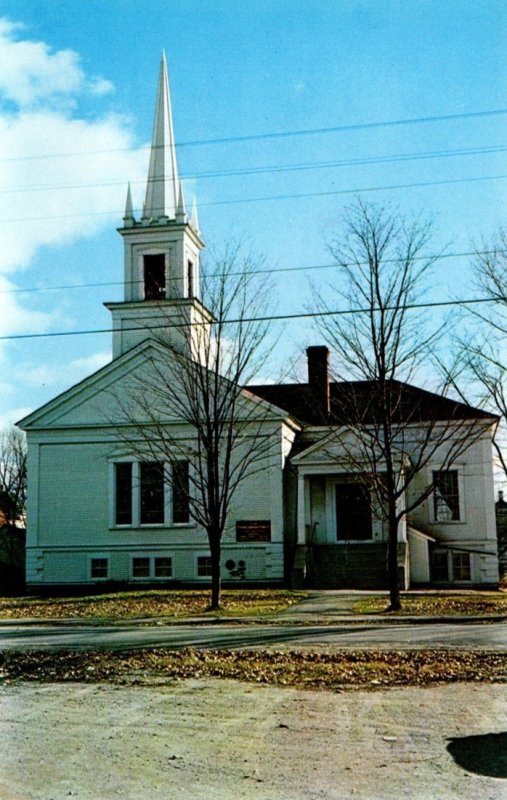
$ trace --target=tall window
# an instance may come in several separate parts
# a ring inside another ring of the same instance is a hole
[[[190,508],[190,483],[189,462],[185,460],[176,460],[169,464],[162,461],[151,461],[115,462],[111,465],[112,475],[110,518],[112,526],[137,526],[184,524],[191,523]],[[172,512],[166,513],[168,495],[172,493]],[[173,492],[166,491],[169,482]],[[169,467],[172,474],[168,480]]]
[[[146,255],[143,257],[144,273],[144,296],[146,300],[156,300],[165,299],[166,295],[165,260],[164,254],[155,254],[153,255]]]
[[[173,500],[173,523],[189,523],[189,461],[179,460],[172,463],[172,478]]]
[[[164,466],[162,462],[142,462],[140,465],[140,520],[141,524],[157,524],[164,523]]]
[[[194,269],[193,262],[189,260],[187,263],[187,279],[188,297],[190,298],[194,297]]]
[[[118,525],[132,525],[132,463],[115,463],[115,523]]]
[[[435,521],[439,522],[460,521],[460,508],[458,470],[433,471],[434,494],[433,492],[434,516]]]

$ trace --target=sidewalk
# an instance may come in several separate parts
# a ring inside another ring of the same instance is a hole
[[[307,596],[298,603],[271,617],[266,617],[202,614],[186,617],[145,617],[126,619],[80,618],[53,619],[39,618],[0,619],[0,627],[45,625],[60,626],[84,626],[102,624],[129,627],[140,625],[152,626],[173,625],[253,625],[257,624],[290,625],[296,624],[318,626],[341,624],[353,625],[360,624],[404,625],[411,624],[469,624],[507,621],[507,614],[479,615],[442,615],[438,616],[408,615],[395,615],[382,612],[367,614],[353,613],[353,607],[359,600],[377,596],[386,597],[386,607],[389,595],[384,591],[307,590]],[[421,592],[417,594],[433,594],[438,595],[438,591]]]

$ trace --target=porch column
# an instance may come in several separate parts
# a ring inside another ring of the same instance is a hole
[[[306,492],[307,482],[304,475],[298,475],[297,498],[297,544],[306,544],[306,514],[305,510],[306,506]]]

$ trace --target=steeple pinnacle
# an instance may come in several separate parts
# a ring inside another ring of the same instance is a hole
[[[134,220],[132,199],[130,182],[129,181],[128,186],[125,210],[123,219],[126,227],[132,227],[134,224],[135,220]]]
[[[176,212],[176,218],[178,222],[186,222],[187,220],[183,190],[182,182],[180,178],[179,182],[178,201]]]
[[[146,195],[143,212],[143,220],[175,219],[178,206],[178,193],[179,185],[170,100],[169,85],[165,56],[163,52],[160,68],[152,140]]]
[[[191,217],[190,224],[198,235],[200,232],[198,217],[197,203],[194,195],[193,201]]]

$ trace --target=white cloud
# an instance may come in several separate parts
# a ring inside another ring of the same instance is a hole
[[[110,93],[110,92],[114,91],[114,85],[111,81],[101,78],[94,78],[89,81],[89,91],[93,94],[98,96]]]
[[[94,76],[88,78],[83,70],[79,55],[74,51],[68,49],[55,52],[44,42],[19,39],[25,27],[4,18],[0,22],[0,97],[26,108],[43,103],[61,103],[64,97],[72,106],[75,93],[86,91],[102,94],[113,89],[111,82]]]
[[[14,284],[6,278],[0,274],[0,300],[2,311],[0,318],[0,336],[7,336],[22,333],[38,333],[47,331],[55,320],[60,318],[60,314],[53,314],[38,310],[23,308],[19,303],[15,295],[11,294],[15,289]]]
[[[82,96],[97,97],[111,91],[114,86],[105,78],[86,75],[79,54],[71,50],[53,51],[47,43],[29,40],[24,27],[9,20],[0,18],[0,235],[2,243],[0,250],[0,335],[25,332],[45,332],[57,321],[62,321],[60,316],[23,307],[22,296],[7,292],[15,285],[14,273],[28,267],[41,248],[72,243],[118,224],[123,212],[127,180],[144,181],[147,167],[146,149],[136,148],[128,119],[112,113],[95,116],[80,116],[78,102]]]
[[[32,386],[45,387],[51,386],[63,389],[80,381],[103,366],[111,360],[111,353],[107,352],[98,352],[89,356],[77,358],[55,369],[54,365],[25,366],[19,370],[19,375],[23,382]]]
[[[7,429],[21,419],[26,416],[34,410],[33,407],[24,406],[26,407],[19,407],[11,409],[4,414],[0,415],[0,431]]]

